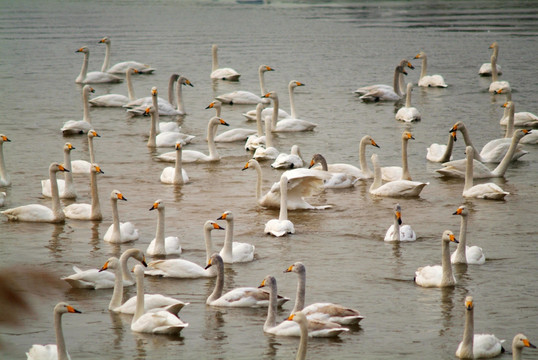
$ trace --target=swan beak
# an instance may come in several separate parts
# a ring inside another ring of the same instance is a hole
[[[119,192],[117,196],[119,200],[127,201],[127,199],[123,196],[124,195],[120,193]]]
[[[412,59],[419,59],[420,58],[420,54],[418,54]]]
[[[6,137],[8,136],[3,135],[2,138],[3,141],[7,142],[11,142],[11,140]]]
[[[409,75],[408,74],[405,70],[402,70],[401,73],[405,75]]]
[[[496,89],[496,94],[501,94],[502,93],[502,89],[498,89],[497,91]]]
[[[213,228],[219,230],[225,230],[225,228],[224,228],[219,225],[215,223],[213,223]]]
[[[59,170],[62,171],[66,172],[70,172],[68,169],[61,165],[59,165]]]
[[[195,86],[187,79],[185,81],[185,84],[190,86],[193,87]]]
[[[104,271],[108,269],[108,265],[109,263],[108,260],[98,272],[100,272]]]
[[[275,71],[275,69],[269,66],[266,66],[266,71]]]
[[[76,53],[81,52],[83,52],[83,48],[80,48],[76,50]]]
[[[401,213],[398,211],[396,211],[396,215],[398,222],[399,225],[402,225]]]
[[[471,301],[466,301],[465,304],[465,306],[467,310],[471,310],[473,307],[473,302]]]
[[[315,161],[313,160],[311,160],[309,167],[309,169],[313,167],[315,165]]]
[[[150,209],[148,210],[151,211],[157,209],[158,209],[158,203],[154,203]]]
[[[248,169],[249,168],[249,164],[248,161],[242,169],[242,171]]]
[[[92,136],[97,137],[102,137],[94,130],[92,130],[90,131]]]
[[[292,321],[295,316],[295,313],[291,314],[288,318],[285,319],[291,321]]]
[[[204,109],[209,109],[214,107],[216,105],[214,104],[216,103],[212,102]]]
[[[99,166],[95,165],[94,168],[95,166],[95,171],[98,173],[104,174],[104,173]]]
[[[305,83],[297,82],[296,81],[297,86],[305,86]]]
[[[415,69],[415,68],[409,61],[407,64],[407,67],[411,69]]]
[[[265,278],[260,285],[257,287],[260,288],[265,287],[266,283],[265,285]]]
[[[501,106],[502,108],[506,108],[508,106],[508,102],[506,102],[502,105]]]
[[[371,143],[371,145],[375,147],[380,148],[380,147],[372,138]]]
[[[455,237],[453,234],[451,235],[450,236],[450,241],[452,241],[456,243],[460,243],[459,242]]]
[[[151,92],[151,94],[155,96],[156,95],[158,94],[157,89],[152,89]]]
[[[453,214],[454,215],[461,215],[463,210],[462,208],[458,208]]]
[[[211,259],[210,259],[207,265],[204,269],[207,270],[210,266],[211,268],[212,264]]]
[[[149,107],[147,108],[146,109],[143,115],[145,116],[149,116],[150,114],[150,108]]]
[[[221,215],[217,220],[226,220],[227,214],[225,213]]]
[[[145,260],[145,256],[144,255],[142,262],[141,260],[141,264],[145,267],[149,267],[148,266]]]
[[[267,93],[262,97],[267,98],[270,96],[270,93]]]
[[[453,138],[454,142],[456,142],[457,141],[456,132],[451,132],[451,134]]]
[[[448,131],[451,132],[456,132],[457,130],[457,125],[455,125]]]
[[[223,119],[219,119],[221,125],[228,126],[230,125],[225,121]]]
[[[73,313],[80,313],[82,312],[76,309],[71,306],[67,305],[69,306],[66,307],[68,312]]]
[[[293,271],[293,265],[292,265],[285,270],[284,269],[284,273],[291,272]]]
[[[536,346],[531,343],[530,342],[528,339],[524,339],[522,340],[525,347],[536,348]]]

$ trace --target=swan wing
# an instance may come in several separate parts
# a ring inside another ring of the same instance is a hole
[[[290,117],[278,121],[275,127],[275,132],[291,132],[310,131],[317,127],[317,124],[305,120],[295,119]]]
[[[300,311],[310,319],[322,321],[331,322],[343,325],[358,324],[364,317],[360,315],[359,311],[354,309],[348,308],[338,304],[330,303],[314,303],[304,308]]]
[[[224,132],[216,136],[214,139],[215,142],[227,142],[244,141],[250,136],[256,133],[256,129],[236,128],[237,129],[232,129]]]
[[[501,341],[495,335],[491,334],[474,334],[473,345],[473,354],[475,358],[488,358],[496,356],[502,353],[502,346]]]
[[[108,69],[107,72],[113,74],[125,74],[128,69],[131,68],[136,69],[140,73],[144,74],[148,74],[153,73],[155,69],[146,64],[141,63],[136,61],[126,61],[120,62],[115,64]]]
[[[167,260],[157,260],[149,263],[145,274],[147,275],[168,277],[183,278],[215,277],[216,273],[209,271],[211,269],[206,270],[197,264],[183,259],[171,259]]]
[[[463,191],[463,197],[470,198],[476,198],[496,200],[502,200],[507,195],[509,195],[509,192],[506,192],[501,188],[497,185],[493,183],[485,183],[476,185],[469,189]]]
[[[469,264],[473,264],[480,265],[485,263],[486,258],[482,248],[481,248],[477,246],[466,247],[466,248],[466,255],[467,263]]]
[[[445,82],[444,78],[440,75],[427,75],[425,76],[424,76],[419,80],[418,85],[422,87],[442,87],[444,88],[448,86]]]
[[[58,360],[57,344],[52,344],[44,345],[34,344],[29,350],[26,354],[27,356],[27,360]]]
[[[269,103],[270,99],[266,98],[263,98],[248,91],[235,91],[229,93],[223,94],[216,97],[216,99],[225,104],[251,105],[255,105],[259,103]]]
[[[39,222],[56,222],[57,220],[54,215],[51,209],[43,205],[39,204],[31,204],[27,205],[21,206],[14,208],[8,209],[1,212],[3,214],[11,221]]]
[[[185,323],[176,316],[167,311],[159,311],[157,312],[149,312],[144,314],[136,321],[131,324],[131,329],[136,332],[159,334],[179,334],[183,328],[187,327],[189,323]]]
[[[427,266],[419,268],[415,273],[415,282],[419,285],[425,287],[439,287],[441,283],[442,277],[442,267],[439,265],[432,266]]]
[[[211,79],[216,79],[232,81],[238,81],[240,76],[240,74],[235,70],[231,68],[220,68],[215,70],[210,74]]]
[[[91,205],[89,204],[74,203],[67,206],[67,207],[63,208],[63,211],[66,217],[71,219],[82,220],[89,220],[91,217]]]
[[[94,71],[92,72],[88,72],[86,75],[85,79],[83,81],[84,84],[105,83],[118,83],[123,81],[123,79],[117,76],[107,73],[98,71]]]
[[[286,235],[295,233],[294,225],[291,221],[287,220],[272,219],[267,222],[265,226],[264,233],[274,235],[272,236],[281,237]]]
[[[63,134],[69,135],[70,134],[83,134],[88,132],[92,128],[91,124],[86,121],[82,120],[70,120],[66,122],[65,122],[63,126],[60,130],[61,130]]]
[[[127,96],[119,94],[106,94],[90,99],[89,102],[92,106],[99,107],[121,107],[125,105],[129,102],[129,98]]]
[[[60,278],[68,283],[74,288],[100,289],[113,288],[114,286],[115,277],[114,273],[109,272],[105,271],[100,272],[96,269],[90,269],[82,271],[75,266],[73,268],[76,273],[66,277]]]

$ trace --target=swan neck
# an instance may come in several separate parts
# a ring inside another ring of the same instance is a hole
[[[77,83],[83,83],[86,77],[88,65],[89,58],[89,54],[88,53],[84,53],[83,65],[82,63],[82,65],[80,74],[78,76],[75,81]]]
[[[422,55],[422,62],[420,78],[421,80],[425,75],[426,77],[427,71],[427,59],[426,55]]]
[[[115,278],[113,294],[110,302],[109,305],[108,309],[113,311],[119,307],[121,306],[123,295],[123,285],[122,270],[121,266],[117,266],[115,270]]]
[[[144,286],[143,282],[144,274],[145,273],[141,272],[137,274],[136,275],[136,291],[137,289],[136,306],[134,316],[131,323],[135,323],[144,313]]]
[[[158,212],[157,225],[156,231],[155,240],[155,253],[160,254],[165,254],[165,239],[164,235],[165,229],[165,209],[161,207],[157,208]]]
[[[172,75],[169,80],[168,89],[168,99],[169,103],[173,105],[174,103],[174,89],[177,81],[177,77],[176,75]]]
[[[150,130],[147,145],[149,147],[156,147],[156,134],[157,130],[156,129],[157,125],[156,123],[157,119],[155,113],[159,110],[154,110],[151,114]]]
[[[215,46],[213,46],[212,49],[212,72],[218,69],[219,67],[217,51],[217,47]]]
[[[461,350],[460,352],[460,356],[464,356],[467,358],[473,358],[474,326],[473,309],[469,310],[466,309],[465,321],[463,337]]]
[[[132,82],[132,73],[129,68],[126,73],[126,82],[127,86],[128,94],[129,101],[133,101],[136,100],[134,88]]]
[[[465,191],[473,187],[473,174],[474,168],[473,170],[474,165],[474,161],[473,157],[467,155],[466,160],[466,167],[465,178],[464,191]]]
[[[223,258],[224,259],[233,261],[233,235],[234,221],[231,219],[226,218],[226,222],[227,224],[225,236],[222,256]]]
[[[271,122],[271,131],[274,131],[276,127],[278,119],[279,105],[279,100],[277,96],[276,95],[273,99],[273,110]]]
[[[92,137],[88,137],[88,147],[90,159],[90,163],[93,164],[95,162],[94,153],[93,143],[93,139]]]
[[[224,283],[224,265],[222,261],[216,261],[215,263],[214,261],[217,271],[217,276],[215,286],[213,291],[209,297],[208,296],[207,302],[208,304],[220,298],[222,295]]]
[[[264,326],[264,330],[269,329],[276,326],[276,322],[277,300],[277,288],[275,283],[274,282],[272,287],[271,285],[269,288],[270,299],[270,303],[268,309],[268,313]]]
[[[321,165],[323,171],[328,171],[328,165],[326,159],[323,157],[322,156],[319,160],[319,162]]]
[[[152,104],[154,111],[152,116],[154,116],[155,126],[154,124],[155,129],[154,129],[156,133],[160,132],[160,124],[159,126],[160,121],[159,106],[158,102],[158,98],[157,94],[152,94]]]
[[[274,119],[277,115],[275,117],[275,113],[278,113],[278,109],[273,108],[273,114],[271,120],[267,118],[265,120],[265,129],[266,145],[266,149],[273,147],[272,129],[273,117]]]
[[[299,324],[300,328],[300,341],[298,351],[296,356],[296,360],[305,360],[306,358],[307,346],[308,330],[307,325],[302,322]]]
[[[112,210],[113,214],[113,221],[112,238],[112,242],[114,242],[120,239],[120,223],[118,210],[117,199],[111,199]]]
[[[493,56],[491,58],[491,66],[492,82],[494,82],[498,81],[498,73],[496,63],[496,58],[497,57]]]
[[[392,238],[391,240],[395,241],[399,241],[400,239],[400,225],[398,219],[398,218],[395,213],[393,224],[393,231]]]
[[[393,88],[395,93],[399,96],[401,96],[401,90],[399,86],[399,75],[400,73],[399,68],[396,68],[394,73],[393,80]]]
[[[64,166],[66,166],[68,170],[71,170],[68,172],[64,172],[65,186],[65,191],[73,191],[74,189],[72,171],[71,161],[70,150],[66,148],[64,151]]]
[[[287,197],[288,199],[287,191],[288,193],[288,183],[287,178],[281,178],[280,185],[280,190],[281,194],[280,205],[279,219],[280,221],[284,220],[288,220]]]
[[[53,214],[55,220],[59,221],[64,220],[65,216],[61,208],[58,185],[57,182],[57,174],[56,170],[52,169],[49,172],[50,181],[51,185],[52,209]]]
[[[294,88],[290,83],[289,88],[289,97],[291,113],[291,118],[296,119],[297,119],[296,112],[295,104],[294,99]]]
[[[298,279],[295,304],[293,309],[292,312],[293,313],[303,310],[305,305],[305,297],[306,277],[306,273],[307,272],[303,271],[298,273]]]
[[[95,171],[91,171],[90,177],[91,199],[91,219],[94,220],[100,220],[102,217],[99,198],[97,182],[97,174]]]
[[[55,311],[54,314],[54,321],[56,341],[58,357],[58,360],[70,360],[67,353],[65,341],[63,333],[61,318],[62,317],[62,313]]]
[[[178,81],[177,84],[176,92],[177,94],[176,101],[177,99],[177,109],[181,114],[185,114],[185,109],[183,100],[182,95],[182,81]]]
[[[512,158],[517,149],[517,148],[520,138],[512,135],[512,139],[508,150],[504,156],[502,160],[498,165],[492,172],[495,176],[500,177],[504,176],[505,173],[512,160]]]
[[[402,175],[401,179],[404,180],[412,180],[412,179],[409,172],[408,163],[408,153],[407,155],[408,139],[406,138],[402,138]]]
[[[454,139],[451,133],[449,133],[449,136],[446,149],[445,148],[445,152],[439,162],[445,162],[449,161],[452,154],[454,142]]]
[[[446,286],[453,285],[454,283],[451,263],[450,256],[449,242],[442,240],[442,275],[441,286]]]
[[[5,167],[5,163],[3,149],[3,142],[0,142],[0,180],[1,180],[5,183],[10,183],[9,176]]]
[[[261,115],[263,107],[263,105],[259,104],[260,105],[256,107],[256,120],[257,132],[257,136],[259,137],[263,136],[263,130],[262,126]]]
[[[262,67],[260,67],[258,72],[259,76],[259,81],[261,93],[261,96],[263,96],[267,93],[266,91],[264,77],[264,71]]]
[[[85,90],[84,89],[82,93],[83,109],[83,121],[85,121],[91,124],[91,119],[89,105],[89,91]]]
[[[121,273],[123,281],[132,283],[135,281],[134,280],[127,266],[128,266],[128,262],[129,258],[133,257],[135,253],[139,251],[138,249],[128,249],[122,253],[119,260],[121,269]]]
[[[372,161],[374,168],[374,178],[373,182],[370,187],[370,190],[374,190],[378,188],[382,185],[382,176],[381,169],[376,158],[375,162],[373,158]]]
[[[182,165],[182,149],[180,146],[176,151],[176,159],[174,169],[174,174],[173,183],[176,184],[183,184]]]
[[[474,158],[475,159],[479,161],[483,161],[483,160],[480,155],[476,148],[474,146],[471,140],[470,136],[466,127],[464,127],[459,129],[463,136],[466,146],[470,146],[473,148]]]
[[[204,228],[204,237],[206,249],[206,264],[209,263],[210,258],[213,250],[211,234],[211,229],[209,228]]]
[[[459,242],[456,249],[454,263],[467,263],[466,256],[466,245],[467,223],[467,216],[465,215],[461,215],[460,229],[459,236]]]
[[[261,166],[260,167],[259,163],[254,163],[254,166],[256,170],[257,175],[256,190],[256,198],[258,202],[261,200],[262,196],[262,181],[263,181],[262,177],[262,173]]]
[[[215,138],[216,133],[217,129],[219,123],[217,122],[210,121],[210,123],[207,130],[208,134],[208,141],[209,157],[212,159],[218,159],[219,157],[214,138]]]
[[[107,72],[108,68],[109,70],[110,62],[110,52],[111,44],[110,42],[106,42],[105,45],[106,45],[105,52],[105,56],[101,70],[101,72]]]
[[[406,89],[404,77],[405,76],[401,73],[400,72],[398,79],[399,77],[399,88],[402,89]]]
[[[406,93],[406,100],[405,107],[407,107],[407,108],[411,107],[411,91],[408,87],[408,89]]]
[[[369,170],[368,164],[366,158],[366,150],[367,140],[365,136],[361,140],[359,148],[359,154],[360,168],[363,174],[367,175],[371,173],[370,168]]]
[[[515,104],[511,103],[510,109],[505,109],[505,115],[508,115],[507,128],[505,134],[505,138],[509,138],[513,136],[514,131],[515,111]],[[506,110],[508,110],[508,114],[506,114]]]

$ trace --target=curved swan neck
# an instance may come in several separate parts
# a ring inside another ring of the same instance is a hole
[[[132,82],[132,68],[129,68],[126,72],[126,80],[128,95],[129,101],[133,101],[136,99],[135,94],[134,88]]]
[[[0,141],[0,180],[3,180],[4,183],[9,184],[10,182],[10,178],[7,172],[5,165],[4,155],[3,151],[3,147],[4,141]]]
[[[97,182],[97,172],[92,169],[91,171],[90,178],[91,200],[91,220],[102,220],[102,215],[100,207],[100,203]]]
[[[304,270],[297,273],[298,277],[297,289],[296,294],[296,299],[294,307],[292,311],[292,313],[294,313],[303,310],[303,309],[305,305],[305,299],[306,275],[306,271]]]
[[[467,223],[467,215],[461,214],[461,219],[459,237],[459,242],[456,249],[455,254],[455,259],[454,263],[467,263],[466,256],[466,245]]]
[[[281,194],[280,205],[279,220],[288,220],[287,198],[288,186],[288,181],[287,177],[283,175],[280,180],[280,190]]]
[[[89,105],[89,92],[90,92],[88,88],[84,88],[82,93],[83,109],[83,121],[85,121],[91,124],[91,119]]]
[[[466,146],[471,146],[473,150],[474,155],[474,159],[478,160],[479,161],[483,161],[479,153],[474,146],[471,140],[470,136],[466,127],[464,126],[458,128],[462,134],[465,142]]]
[[[121,306],[122,301],[123,297],[123,286],[122,271],[121,266],[116,266],[115,271],[115,278],[113,294],[108,308],[109,310],[113,310],[116,309]]]
[[[505,138],[509,138],[513,136],[514,131],[515,111],[515,104],[512,102],[509,107],[509,108],[510,109],[505,109],[505,115],[508,115],[507,128],[505,134]],[[506,114],[507,110],[508,110],[508,114]]]
[[[233,259],[233,234],[234,222],[232,218],[227,216],[226,221],[227,224],[226,229],[223,250],[223,259],[226,258],[234,260]]]
[[[408,155],[407,151],[408,141],[409,140],[407,137],[403,137],[402,140],[402,174],[401,179],[404,180],[412,180],[412,179],[409,172],[408,163]]]
[[[446,149],[445,152],[441,158],[439,162],[445,162],[449,161],[452,154],[454,142],[454,135],[451,133],[449,133],[449,136]]]
[[[500,177],[504,176],[505,173],[512,160],[512,158],[517,149],[518,144],[521,138],[521,137],[517,136],[518,133],[514,133],[508,150],[504,156],[502,160],[498,165],[492,172],[495,176]]]
[[[262,64],[262,66],[260,66],[258,71],[260,88],[261,92],[261,96],[263,96],[267,93],[266,91],[264,77],[265,68]]]
[[[49,174],[51,186],[52,209],[54,217],[57,221],[62,221],[65,217],[65,216],[61,208],[58,185],[57,182],[57,170],[53,168],[49,168]]]
[[[278,95],[274,94],[272,100],[273,98],[273,110],[271,122],[271,131],[274,131],[276,127],[278,119],[279,103]]]
[[[371,172],[368,166],[366,159],[366,152],[365,154],[368,137],[367,135],[361,139],[359,149],[359,154],[360,168],[364,175],[365,174],[370,174]]]
[[[272,282],[269,287],[270,301],[270,303],[268,309],[268,314],[266,320],[264,324],[264,330],[276,326],[276,322],[277,300],[277,287],[276,282],[273,278]]]
[[[176,150],[176,159],[174,169],[174,175],[173,182],[176,184],[183,184],[182,165],[182,146],[178,146]]]
[[[399,85],[399,75],[401,71],[399,66],[395,68],[393,79],[393,88],[395,93],[400,96],[402,95],[401,92]]]
[[[467,152],[466,159],[466,167],[465,178],[464,191],[465,191],[473,187],[473,173],[474,161],[472,153],[475,152],[469,147],[471,146],[467,146],[466,151]]]
[[[168,99],[169,103],[173,105],[174,103],[174,91],[176,83],[179,77],[179,75],[177,74],[172,74],[169,80],[168,89]]]
[[[134,316],[131,323],[135,323],[144,313],[144,285],[143,283],[144,279],[144,275],[143,271],[141,272],[136,272],[136,291],[137,289],[136,306]]]
[[[75,81],[77,83],[82,83],[86,77],[88,65],[89,57],[89,51],[85,52],[84,51],[84,55],[83,64],[82,65],[80,74],[78,76]]]
[[[105,50],[105,56],[101,70],[101,72],[107,72],[108,68],[109,70],[110,63],[111,41],[109,40],[105,42],[106,47]]]
[[[56,341],[57,348],[58,360],[70,360],[67,353],[65,341],[63,333],[61,318],[63,314],[57,311],[54,311],[54,321]]]
[[[409,108],[410,106],[411,108],[411,99],[412,85],[410,82],[407,86],[406,98],[406,102],[405,107]]]
[[[422,60],[422,64],[421,69],[420,79],[427,75],[427,58],[426,54],[422,53],[421,56]]]
[[[160,206],[157,209],[158,213],[157,224],[155,239],[155,252],[159,254],[165,254],[165,239],[164,235],[165,229],[165,211],[164,207]]]
[[[213,250],[212,249],[212,243],[211,232],[211,228],[206,226],[205,228],[204,226],[204,237],[206,249],[206,264],[209,263],[210,258]]]
[[[294,92],[295,86],[293,86],[293,83],[290,83],[288,87],[289,93],[289,97],[291,113],[291,118],[296,119],[297,119],[296,112],[295,104],[294,99]]]
[[[262,126],[261,115],[263,109],[263,105],[262,103],[258,103],[256,109],[256,120],[257,132],[257,136],[259,137],[263,136],[263,130]]]
[[[219,125],[219,121],[214,119],[219,119],[217,118],[212,118],[212,119],[208,125],[208,130],[207,128],[208,135],[207,140],[208,138],[208,143],[209,155],[211,159],[218,159],[219,157],[218,153],[214,139],[216,134],[218,125]]]
[[[442,276],[441,285],[443,286],[452,285],[454,284],[451,261],[450,258],[449,241],[444,241],[443,239],[442,244]]]
[[[128,249],[122,253],[119,260],[120,264],[123,281],[131,282],[135,281],[134,280],[127,266],[128,260],[135,255],[135,253],[139,252],[141,250],[135,249]]]
[[[223,289],[224,283],[224,265],[222,261],[223,260],[217,261],[213,261],[212,259],[212,266],[216,266],[217,274],[217,276],[215,286],[213,291],[207,300],[207,304],[218,299],[222,296]]]
[[[265,125],[266,149],[273,147],[272,128],[272,123],[273,123],[272,119],[268,119],[266,116],[265,121]],[[275,113],[278,113],[278,109],[273,108],[273,113],[272,118],[276,118]]]
[[[321,166],[323,171],[328,171],[328,165],[326,159],[322,156],[320,155],[317,159]]]

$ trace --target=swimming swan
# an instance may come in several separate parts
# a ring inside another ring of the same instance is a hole
[[[64,179],[57,179],[59,194],[60,198],[69,199],[75,199],[77,196],[76,190],[73,181],[72,172],[64,172]],[[71,161],[70,152],[75,149],[71,143],[66,143],[63,148],[64,156],[64,165],[67,169],[71,169]],[[41,180],[42,190],[42,194],[46,197],[51,197],[51,183],[49,178],[45,180]]]
[[[11,142],[11,141],[6,135],[2,134],[0,134],[0,186],[7,186],[11,185],[11,180],[9,175],[5,166],[4,154],[3,150],[3,146],[5,142]]]
[[[219,68],[218,55],[218,47],[215,43],[212,46],[212,71],[210,77],[212,79],[220,80],[235,81],[239,81],[240,74],[235,70],[231,68]]]
[[[415,241],[417,237],[415,232],[410,225],[402,225],[401,212],[401,206],[397,203],[394,208],[394,223],[388,229],[385,236],[384,241]]]
[[[242,105],[247,104],[268,103],[269,99],[265,99],[248,91],[234,91],[234,92],[223,94],[215,97],[215,99],[220,101],[221,103],[233,105],[234,104]],[[268,92],[265,89],[264,73],[268,71],[274,71],[275,69],[269,66],[265,65],[260,65],[258,70],[261,95],[262,96]]]
[[[182,166],[182,146],[179,141],[176,145],[176,152],[175,167],[168,167],[164,168],[161,174],[160,179],[161,183],[170,184],[180,185],[189,182],[189,178],[185,170]]]
[[[486,259],[484,254],[482,248],[475,246],[467,246],[466,244],[468,213],[466,206],[462,205],[452,215],[461,215],[461,220],[459,238],[459,242],[456,250],[451,256],[451,264],[474,264],[479,265],[484,264]]]
[[[427,152],[426,159],[432,162],[438,162],[442,163],[450,161],[452,157],[453,146],[455,141],[457,141],[456,132],[450,132],[449,135],[448,140],[446,145],[442,144],[436,144],[438,143],[431,144],[429,148],[427,148]]]
[[[506,195],[509,195],[509,193],[504,191],[497,184],[493,183],[484,183],[473,186],[473,165],[474,161],[473,156],[474,149],[470,146],[466,146],[466,152],[467,160],[465,176],[465,182],[463,191],[462,195],[466,198],[477,198],[493,200],[503,200]]]
[[[265,145],[266,141],[261,122],[263,104],[259,103],[256,108],[256,134],[250,135],[247,139],[244,146],[245,150],[250,151],[255,150],[261,146]]]
[[[90,52],[87,47],[82,47],[75,51],[78,53],[84,53],[84,58],[81,70],[79,75],[75,80],[75,82],[80,84],[101,83],[118,83],[122,81],[120,77],[110,74],[106,72],[99,71],[87,72]]]
[[[482,76],[490,76],[492,75],[491,66],[491,62],[487,62],[482,64],[479,70],[479,75]],[[489,49],[493,49],[493,56],[494,54],[497,59],[498,57],[499,46],[497,42],[493,42],[489,47]],[[501,65],[497,64],[496,63],[497,74],[501,76],[502,72]]]
[[[365,102],[391,101],[397,101],[401,99],[402,95],[401,90],[399,86],[399,77],[400,73],[406,75],[407,73],[400,64],[394,69],[393,84],[393,88],[380,87],[371,90],[358,98]]]
[[[421,51],[421,52],[414,57],[414,59],[422,59],[422,67],[420,77],[418,82],[418,86],[425,87],[442,87],[446,89],[447,85],[441,75],[427,75],[427,57],[425,53]]]
[[[441,265],[430,265],[418,268],[416,271],[414,280],[416,284],[425,287],[447,287],[456,285],[456,280],[452,272],[452,266],[450,260],[450,255],[449,246],[450,242],[458,243],[458,241],[450,230],[444,230],[442,237],[442,252]]]
[[[534,127],[538,126],[538,116],[535,115],[529,112],[521,112],[515,113],[515,105],[513,101],[508,101],[501,106],[505,109],[503,116],[500,120],[500,125],[508,126],[510,122],[510,117],[513,116],[513,125],[521,127]]]
[[[509,83],[507,82],[509,81],[502,81],[498,80],[498,74],[496,68],[496,56],[492,54],[491,58],[492,76],[492,80],[488,90],[491,93],[496,94],[500,90],[504,92],[511,92],[511,88]]]
[[[271,117],[271,128],[273,132],[291,132],[310,131],[314,129],[317,125],[317,124],[304,120],[291,117],[285,118],[278,121],[278,112],[273,111]],[[262,98],[268,98],[273,100],[273,109],[279,110],[279,103],[278,96],[276,91],[272,91],[265,94]]]
[[[171,102],[158,100],[158,112],[160,116],[166,116],[187,115],[184,104],[182,92],[182,85],[194,86],[188,79],[180,75],[177,81],[176,96],[177,106],[174,106]],[[139,115],[144,115],[146,109],[149,104],[145,104],[127,109],[128,113],[134,116]],[[155,103],[154,97],[155,96],[151,96],[151,104]]]
[[[89,100],[90,105],[97,107],[121,107],[125,105],[130,101],[134,101],[136,99],[132,82],[132,78],[131,74],[139,72],[135,69],[130,67],[125,71],[128,96],[123,95],[119,94],[107,94],[95,97]]]
[[[272,168],[277,169],[288,169],[301,168],[305,165],[298,145],[293,145],[291,148],[290,154],[283,153],[279,153],[279,154],[275,160],[271,165]]]
[[[95,162],[94,150],[93,143],[93,137],[101,137],[95,130],[91,129],[87,132],[88,145],[88,149],[90,161],[82,160],[71,160],[71,171],[75,174],[90,174],[92,166]]]
[[[175,86],[180,75],[174,72],[169,78],[168,87],[168,100],[160,97],[158,99],[158,103],[166,103],[170,105],[168,106],[174,107],[174,100],[176,95],[175,90]],[[153,104],[153,100],[151,96],[146,96],[129,102],[125,105],[123,107],[127,109],[131,109],[140,106],[147,107]]]
[[[513,360],[521,360],[522,349],[525,347],[536,348],[536,346],[532,344],[524,334],[520,333],[515,336],[513,340],[512,345]]]
[[[326,159],[320,153],[314,154],[309,165],[309,169],[313,167],[314,165],[319,163],[321,166],[321,170],[326,171],[332,176],[328,179],[324,180],[323,188],[348,188],[354,186],[358,179],[343,172],[339,173],[335,172],[329,172],[327,163]]]
[[[408,163],[408,140],[415,140],[414,136],[408,131],[403,131],[401,138],[401,148],[402,158],[401,156],[402,167],[396,166],[381,167],[382,180],[390,182],[397,180],[412,180],[409,172]]]
[[[255,246],[249,243],[235,242],[233,238],[234,224],[234,217],[231,211],[227,210],[216,220],[225,220],[227,224],[225,236],[224,245],[219,254],[224,262],[224,263],[251,262],[254,258]]]
[[[294,95],[294,91],[296,87],[301,86],[305,86],[305,84],[295,80],[289,81],[288,88],[290,105],[291,115],[282,109],[278,108],[277,118],[280,120],[286,118],[292,118],[297,119],[295,104]],[[261,116],[264,118],[272,116],[274,108],[268,107],[262,110]],[[251,110],[246,113],[241,114],[249,120],[256,120],[256,110]]]
[[[381,168],[379,167],[377,154],[373,154],[371,158],[374,168],[374,180],[369,189],[370,194],[377,196],[398,197],[418,197],[425,186],[429,184],[415,181],[405,180],[402,179],[393,181],[383,184],[382,179]]]
[[[100,167],[95,163],[92,167],[90,175],[90,188],[91,204],[78,203],[74,203],[67,206],[63,209],[66,218],[78,220],[85,220],[98,221],[102,220],[102,215],[100,207],[99,195],[98,191],[97,182],[97,174],[101,173],[102,175],[103,172]]]
[[[132,68],[136,70],[141,74],[150,74],[154,72],[155,68],[150,67],[149,65],[134,61],[126,61],[117,63],[111,67],[110,64],[111,41],[108,37],[104,37],[97,43],[103,43],[106,45],[105,56],[101,70],[101,72],[107,72],[113,74],[121,74],[126,72],[128,68]]]
[[[145,111],[144,116],[151,116],[149,136],[147,143],[147,147],[174,147],[179,142],[186,144],[190,143],[195,136],[182,133],[174,131],[169,131],[161,132],[157,134],[158,125],[157,124],[159,115],[154,106],[149,106]],[[172,157],[172,161],[175,161],[175,150]]]
[[[138,231],[131,222],[120,222],[119,218],[117,200],[128,201],[119,190],[113,190],[111,193],[110,198],[113,214],[113,224],[109,227],[104,236],[102,240],[113,243],[123,243],[138,240],[139,236],[139,232]]]
[[[151,256],[160,255],[177,255],[181,254],[182,250],[178,236],[171,236],[165,237],[165,207],[164,203],[161,199],[157,199],[153,204],[149,211],[156,210],[158,211],[157,227],[156,232],[155,238],[152,240],[147,248],[146,253]]]
[[[386,91],[394,91],[393,85],[377,84],[373,85],[362,87],[354,91],[354,94],[363,95],[371,91],[383,90]],[[400,91],[403,91],[405,88],[404,74],[401,72],[399,72],[398,77],[398,84]],[[406,59],[402,59],[398,65],[403,69],[406,67],[412,69],[416,68]]]
[[[411,122],[421,120],[421,115],[417,108],[411,106],[411,97],[412,87],[413,87],[412,83],[407,83],[406,101],[405,106],[400,108],[395,115],[395,119],[401,121],[407,122]]]
[[[61,129],[63,135],[83,134],[88,132],[92,128],[91,123],[91,119],[89,107],[89,93],[92,93],[96,91],[89,85],[85,85],[82,90],[83,114],[83,120],[69,120],[64,123]]]
[[[264,233],[272,235],[277,237],[281,237],[286,235],[295,233],[294,225],[288,218],[288,179],[285,173],[281,177],[279,186],[280,192],[280,206],[279,215],[278,219],[271,219],[265,224]]]

